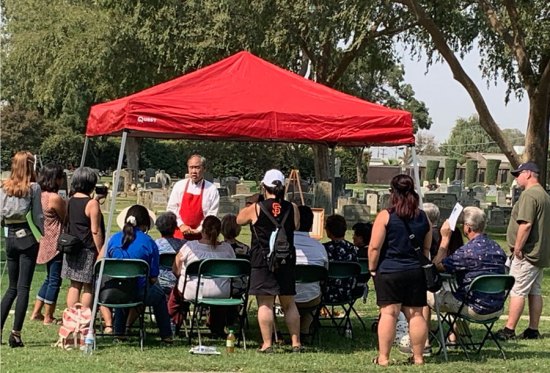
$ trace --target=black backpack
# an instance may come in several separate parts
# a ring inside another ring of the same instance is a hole
[[[289,243],[284,225],[290,213],[293,209],[292,208],[286,211],[280,223],[276,220],[262,203],[259,203],[260,208],[275,226],[275,230],[271,234],[269,241],[270,241],[270,249],[267,255],[267,261],[270,272],[276,272],[280,266],[285,264],[291,259],[291,248]],[[273,242],[273,251],[271,251],[271,242]]]

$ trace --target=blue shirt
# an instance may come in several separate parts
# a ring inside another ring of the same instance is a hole
[[[419,258],[413,247],[414,246],[409,237],[408,231],[404,222],[395,212],[390,211],[389,220],[386,229],[386,235],[383,247],[381,251],[377,271],[381,273],[394,273],[417,269],[421,268]],[[411,231],[415,235],[419,245],[421,245],[421,251],[423,251],[424,238],[430,229],[427,217],[424,211],[420,210],[419,214],[415,217],[407,221]]]
[[[135,239],[125,248],[122,247],[123,232],[117,232],[110,238],[106,252],[105,257],[109,258],[124,259],[139,259],[143,260],[149,264],[149,277],[158,277],[159,273],[159,251],[157,245],[151,237],[137,228],[134,228]],[[145,283],[140,281],[140,287],[143,287]]]
[[[476,277],[489,274],[505,274],[505,269],[506,255],[500,246],[494,241],[488,238],[486,234],[480,234],[461,247],[454,253],[446,258],[442,261],[445,271],[455,275],[457,283],[457,291],[452,293],[456,298],[463,302],[467,291],[467,288]],[[469,307],[479,314],[487,314],[495,312],[501,309],[504,301],[503,294],[489,295],[475,294],[467,303]]]

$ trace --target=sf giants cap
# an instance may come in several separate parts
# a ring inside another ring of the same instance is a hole
[[[511,173],[514,177],[518,177],[519,175],[522,171],[531,171],[536,173],[540,173],[540,171],[538,167],[535,163],[531,162],[526,162],[521,164],[520,164],[518,168],[514,170],[511,171]]]
[[[276,186],[275,181],[280,181],[281,185],[284,185],[285,181],[285,178],[281,171],[280,171],[276,169],[272,169],[267,171],[263,179],[262,178],[262,183],[266,186],[271,188]]]

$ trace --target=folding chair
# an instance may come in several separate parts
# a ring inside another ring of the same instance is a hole
[[[177,254],[175,253],[162,253],[164,254],[160,254],[159,264],[160,266],[172,268],[174,262]]]
[[[446,318],[450,326],[446,338],[454,331],[457,337],[459,344],[469,360],[468,349],[472,348],[477,349],[475,353],[479,354],[486,341],[490,338],[494,341],[502,355],[503,359],[507,358],[498,340],[492,331],[493,326],[504,309],[504,305],[509,294],[515,282],[515,277],[508,275],[496,275],[482,275],[475,278],[469,286],[465,297],[457,313],[447,313]],[[468,305],[474,297],[479,296],[479,294],[483,294],[495,297],[498,293],[503,295],[503,307],[500,313],[494,317],[486,320],[479,320],[461,313]],[[480,324],[484,326],[486,330],[485,334],[481,342],[474,342],[467,323]]]
[[[194,303],[189,300],[184,300],[179,310],[180,312],[182,323],[176,324],[176,334],[180,331],[182,324],[184,328],[185,335],[189,340],[190,344],[191,338],[187,328],[187,322],[189,322],[189,327],[191,327],[192,318],[187,317],[191,314],[191,310],[190,306]],[[198,260],[190,263],[186,266],[185,271],[185,275],[183,289],[181,296],[183,300],[185,289],[189,280],[193,277],[197,277],[202,260]],[[193,312],[197,311],[193,308]]]
[[[140,348],[143,350],[145,338],[144,315],[144,308],[147,290],[146,284],[141,290],[139,285],[141,281],[147,282],[149,275],[149,266],[147,262],[139,259],[117,259],[103,258],[95,263],[94,272],[94,281],[100,281],[101,285],[99,290],[98,305],[107,307],[111,309],[124,308],[128,309],[143,306],[143,308],[139,313],[139,330]],[[102,261],[104,263],[103,278],[98,278]],[[101,333],[97,333],[97,335],[105,336],[107,334]]]
[[[162,253],[164,254],[160,254],[159,262],[159,266],[162,267],[170,268],[171,269],[175,260],[177,254],[175,253]],[[148,316],[149,316],[151,321],[153,321],[153,316],[154,314],[152,306],[149,306],[147,312]]]
[[[189,343],[191,340],[194,326],[196,325],[198,334],[199,345],[202,345],[199,323],[203,308],[212,306],[225,307],[231,307],[240,306],[239,323],[239,334],[238,345],[242,340],[244,343],[244,349],[246,349],[246,338],[244,328],[247,310],[249,281],[251,268],[250,261],[242,259],[206,259],[201,262],[199,267],[196,293],[195,298],[192,302],[194,305],[194,310],[191,322],[191,328],[189,336]],[[243,296],[233,297],[232,285],[228,296],[224,298],[210,298],[200,297],[203,279],[215,279],[219,278],[226,279],[230,279],[232,283],[240,280],[245,276],[247,279],[246,290]]]
[[[361,273],[361,265],[357,262],[348,262],[335,261],[329,262],[328,275],[328,280],[337,279],[353,279],[353,285],[349,297],[346,297],[337,301],[331,301],[323,297],[323,308],[326,309],[332,324],[337,330],[339,334],[344,334],[345,330],[351,330],[352,326],[350,318],[350,315],[353,309],[353,306],[356,300],[353,293],[357,283],[357,278]],[[341,307],[344,312],[344,317],[335,317],[334,312],[334,307]],[[359,319],[366,331],[366,327],[361,319]],[[324,290],[329,291],[328,287]],[[330,311],[327,309],[330,307]]]
[[[313,265],[296,265],[295,274],[296,272],[296,283],[312,283],[319,282],[322,290],[327,277],[328,273],[327,269],[323,266]],[[308,335],[311,337],[312,343],[318,333],[319,325],[319,314],[322,307],[322,300],[319,305],[314,308],[316,309],[312,312],[313,320]]]

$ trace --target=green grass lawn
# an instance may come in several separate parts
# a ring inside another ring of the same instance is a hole
[[[50,346],[57,340],[57,327],[45,326],[38,322],[26,320],[23,330],[25,348],[11,349],[6,344],[13,320],[13,314],[8,317],[0,351],[0,372],[123,372],[166,371],[281,372],[361,372],[376,369],[371,362],[376,355],[376,337],[370,330],[366,332],[355,321],[353,339],[349,340],[337,334],[335,330],[327,328],[321,330],[321,342],[308,349],[305,354],[292,354],[288,352],[288,345],[278,348],[278,353],[271,355],[261,355],[255,352],[260,339],[255,315],[256,309],[253,302],[250,318],[250,327],[247,333],[249,349],[237,348],[234,354],[225,353],[224,340],[208,340],[205,344],[215,346],[223,353],[219,356],[192,356],[188,351],[190,347],[184,339],[176,339],[174,346],[160,346],[156,333],[156,328],[149,324],[145,350],[141,353],[137,339],[131,339],[127,342],[116,344],[109,338],[98,338],[98,349],[92,356],[84,356],[78,351],[65,351]],[[462,353],[450,352],[449,362],[445,362],[442,356],[435,356],[427,359],[427,364],[424,368],[405,365],[406,357],[394,349],[391,356],[395,361],[388,371],[503,372],[543,372],[550,366],[550,337],[536,341],[515,341],[503,343],[508,357],[506,361],[501,359],[497,349],[489,342],[480,356],[469,362]],[[358,302],[357,308],[368,326],[378,317],[373,291],[365,304]],[[31,302],[29,306],[28,317],[37,292],[45,276],[45,266],[38,266],[35,275],[31,292]],[[67,283],[64,283],[59,299],[57,314],[60,318],[65,298]],[[543,317],[540,330],[549,337],[550,321]],[[545,299],[550,289],[550,273],[548,270],[543,288]],[[250,230],[244,226],[240,238],[243,242],[250,242]],[[519,333],[527,326],[527,321],[523,319],[518,326]],[[550,316],[550,305],[545,305],[543,315]],[[495,238],[503,245],[505,237],[495,234]],[[6,282],[5,272],[0,287],[4,289]],[[496,330],[504,325],[503,319],[495,326]],[[278,325],[284,331],[284,324],[280,318]],[[158,232],[154,229],[151,236],[158,237]],[[352,231],[348,231],[347,236],[350,240]]]

